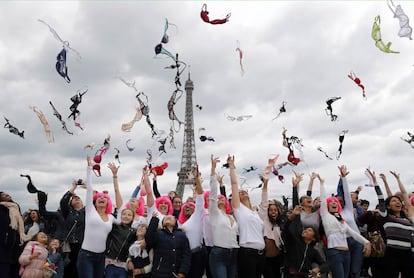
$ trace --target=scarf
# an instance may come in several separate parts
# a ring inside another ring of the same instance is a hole
[[[148,253],[146,249],[142,250],[140,246],[141,240],[137,240],[139,241],[136,241],[130,246],[129,251],[130,255],[136,258],[137,257],[145,258],[148,257]]]
[[[16,203],[12,202],[0,202],[0,206],[1,204],[9,209],[10,227],[18,232],[20,236],[20,241],[23,242],[27,241],[30,239],[24,232],[24,225],[22,216],[20,212],[19,207]]]

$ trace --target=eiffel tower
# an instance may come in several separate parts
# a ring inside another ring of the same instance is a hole
[[[181,164],[181,170],[177,173],[178,179],[176,190],[177,195],[182,198],[184,193],[185,185],[194,185],[194,179],[189,179],[186,174],[192,172],[197,164],[196,155],[194,135],[194,127],[193,110],[192,93],[194,88],[193,83],[190,78],[190,74],[188,74],[188,79],[185,84],[186,98],[185,114],[184,133],[183,146]]]

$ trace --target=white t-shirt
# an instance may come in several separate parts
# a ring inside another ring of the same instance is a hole
[[[180,226],[185,233],[189,241],[190,249],[195,249],[193,248],[201,247],[202,243],[203,235],[202,222],[202,218],[204,210],[204,199],[203,194],[196,195],[196,205],[193,213],[188,220],[181,225]]]
[[[239,248],[237,241],[238,228],[238,224],[236,220],[232,216],[227,214],[218,208],[218,193],[216,177],[211,175],[210,180],[210,189],[211,187],[209,198],[209,217],[212,234],[213,241],[213,245],[224,248]],[[232,217],[233,223],[230,222]]]
[[[116,221],[112,214],[108,214],[108,221],[103,221],[96,209],[93,203],[93,192],[91,178],[91,169],[87,166],[87,187],[85,207],[85,226],[84,239],[82,245],[82,249],[97,253],[101,253],[105,251],[106,247],[106,242],[108,235],[112,229],[112,224]]]
[[[233,208],[234,214],[239,225],[239,231],[240,235],[239,240],[240,247],[253,248],[253,249],[262,250],[265,248],[264,237],[264,222],[260,217],[257,211],[253,211],[241,203],[240,204],[239,208]]]

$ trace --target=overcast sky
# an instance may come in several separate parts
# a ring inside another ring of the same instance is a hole
[[[127,198],[139,180],[148,147],[153,150],[155,164],[168,161],[169,166],[158,182],[162,194],[175,189],[181,161],[183,129],[174,134],[176,149],[171,149],[167,139],[166,154],[158,155],[157,146],[143,117],[128,133],[121,130],[121,124],[133,119],[137,105],[136,92],[120,81],[120,76],[129,82],[135,81],[136,88],[148,96],[151,120],[156,128],[168,134],[170,126],[167,104],[174,89],[175,71],[163,68],[172,64],[172,60],[164,55],[155,56],[154,48],[163,35],[165,18],[170,22],[169,41],[164,47],[188,65],[181,77],[183,86],[190,72],[194,83],[193,100],[197,160],[204,178],[204,189],[209,187],[210,154],[218,156],[225,162],[227,154],[234,154],[240,182],[247,181],[242,187],[256,187],[259,183],[258,174],[263,170],[269,158],[279,154],[278,164],[287,160],[288,149],[282,146],[282,129],[287,128],[287,135],[302,138],[304,162],[294,167],[286,166],[279,171],[286,177],[283,184],[273,175],[270,181],[270,197],[281,199],[281,195],[291,195],[292,169],[306,174],[299,193],[305,192],[310,172],[318,172],[325,178],[328,192],[335,192],[340,165],[347,165],[350,172],[348,179],[352,189],[368,182],[363,170],[368,168],[387,174],[392,190],[397,191],[397,184],[388,171],[396,170],[409,191],[414,191],[413,149],[399,137],[407,137],[407,131],[414,132],[413,100],[414,71],[413,41],[398,35],[399,23],[384,1],[147,1],[92,1],[0,2],[0,112],[14,126],[24,131],[25,140],[11,133],[5,127],[0,133],[0,190],[9,193],[24,209],[36,208],[35,195],[26,192],[27,181],[19,174],[29,174],[38,188],[49,193],[49,209],[57,209],[59,200],[74,179],[85,178],[86,154],[94,155],[109,133],[111,137],[111,147],[102,159],[102,177],[93,177],[94,187],[98,190],[108,189],[113,193],[111,173],[106,164],[115,160],[116,148],[120,150],[119,180],[123,197]],[[55,70],[56,57],[63,46],[38,19],[45,21],[83,57],[79,60],[70,50],[67,55],[67,64],[71,83],[67,83]],[[376,15],[381,15],[381,33],[384,43],[392,42],[391,49],[401,53],[389,54],[377,49],[370,33]],[[69,119],[71,99],[85,85],[88,89],[79,107],[81,113],[77,120],[84,128],[83,132]],[[29,106],[36,106],[44,113],[54,136],[54,143],[48,143],[42,124]],[[210,19],[223,18],[231,12],[230,21],[221,25],[207,24],[200,19],[202,3],[207,3]],[[332,97],[342,97],[331,106],[338,119],[332,122],[325,112],[325,101]],[[53,102],[74,135],[66,134],[48,102]],[[400,4],[409,18],[414,20],[414,1],[394,1],[395,5]],[[339,146],[338,134],[343,130],[349,130],[343,143],[343,152],[338,161],[335,157]],[[363,100],[361,88],[346,76],[354,71],[364,85],[367,99]],[[174,107],[178,118],[184,121],[185,99],[185,94]],[[374,189],[365,187],[359,197],[376,203]],[[205,128],[204,135],[213,137],[215,142],[199,140],[198,128]],[[253,115],[249,120],[229,121],[225,116]],[[237,41],[243,52],[244,75],[241,74]],[[258,204],[260,190],[251,191],[253,203]],[[287,102],[285,111],[273,122],[283,101]],[[322,147],[334,160],[327,159],[316,147]],[[225,174],[225,182],[229,185],[228,170],[221,168],[220,173]],[[91,151],[84,150],[84,146],[93,142],[96,148]],[[258,167],[256,171],[243,173],[243,168]],[[128,151],[125,142],[129,139],[134,151]],[[319,184],[315,183],[314,197],[319,194]],[[84,189],[79,189],[78,194],[84,197]]]

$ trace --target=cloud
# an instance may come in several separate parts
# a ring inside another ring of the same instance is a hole
[[[201,3],[188,1],[178,2],[40,2],[36,3],[6,2],[0,4],[0,37],[0,93],[2,97],[0,111],[12,124],[25,132],[24,140],[3,129],[1,133],[0,186],[25,208],[36,207],[35,195],[28,195],[21,173],[29,174],[39,188],[49,193],[49,208],[56,209],[60,198],[70,186],[72,180],[85,177],[86,154],[93,155],[96,150],[87,152],[82,147],[94,141],[99,148],[107,134],[111,134],[111,148],[104,156],[102,164],[103,177],[93,179],[97,189],[112,189],[111,172],[104,166],[115,158],[114,147],[120,149],[121,165],[119,179],[122,194],[126,199],[139,181],[148,148],[157,149],[145,119],[136,123],[130,133],[121,132],[121,124],[132,119],[138,104],[135,98],[136,92],[121,82],[119,76],[136,83],[137,89],[147,94],[151,119],[156,128],[169,133],[170,123],[166,104],[175,88],[174,81],[175,71],[163,68],[172,64],[172,59],[155,56],[154,48],[163,34],[165,18],[171,23],[169,31],[170,41],[164,46],[188,65],[181,78],[183,84],[190,75],[194,84],[193,105],[201,105],[203,110],[193,110],[197,160],[204,177],[204,187],[208,188],[210,155],[214,154],[225,160],[228,153],[236,156],[237,174],[247,177],[247,183],[253,187],[260,183],[256,175],[264,168],[269,157],[279,153],[281,162],[287,159],[287,149],[282,146],[282,128],[288,128],[288,134],[303,138],[303,157],[305,161],[293,169],[306,173],[300,192],[304,192],[311,171],[319,172],[327,181],[328,191],[334,192],[338,175],[337,165],[346,164],[350,170],[350,188],[365,183],[364,169],[369,166],[378,172],[399,171],[408,191],[413,191],[412,148],[399,138],[412,130],[413,117],[411,112],[413,79],[412,41],[397,36],[398,23],[384,3],[363,1],[307,2],[264,1],[259,4],[255,2],[211,2],[208,9],[218,17],[232,12],[229,22],[222,25],[205,24],[199,17]],[[175,189],[181,164],[183,132],[183,128],[174,135],[176,149],[171,149],[167,140],[167,154],[156,156],[156,162],[168,161],[169,167],[159,181],[161,194]],[[37,19],[44,19],[83,56],[80,61],[68,52],[68,69],[72,82],[68,85],[55,71],[56,56],[63,47]],[[386,54],[379,51],[370,36],[374,16],[381,14],[381,32],[385,42],[391,41],[400,54]],[[274,176],[270,182],[270,198],[291,194],[292,166],[281,169],[286,181],[283,185]],[[81,113],[78,120],[84,127],[83,132],[68,118],[71,98],[84,85],[89,88],[79,107]],[[48,143],[41,124],[35,114],[27,108],[30,104],[36,106],[44,112],[55,136],[55,144]],[[328,160],[316,148],[320,145],[334,158],[339,145],[338,134],[345,129],[349,130],[343,144],[343,153],[340,160]],[[339,120],[333,123],[324,111],[326,99],[335,96],[342,97],[332,106]],[[346,75],[353,70],[366,87],[367,101],[362,99],[361,90]],[[48,101],[53,102],[74,135],[67,134],[53,113]],[[185,93],[175,106],[178,119],[185,120]],[[202,126],[217,142],[201,142],[196,131]],[[238,40],[242,48],[245,74],[241,75],[238,54],[235,50]],[[250,120],[229,122],[224,115],[254,115]],[[410,18],[414,13],[414,4],[405,1],[402,7]],[[278,112],[283,100],[288,111],[272,122]],[[243,175],[242,169],[254,164],[259,170]],[[260,189],[251,192],[254,204],[260,202]],[[365,196],[375,205],[375,194],[368,188],[362,192],[371,192]],[[129,138],[135,149],[132,153],[127,150],[125,143]],[[320,189],[314,185],[315,197]]]

